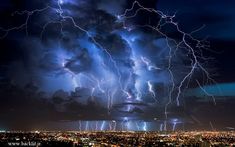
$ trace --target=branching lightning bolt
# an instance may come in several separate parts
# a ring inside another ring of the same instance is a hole
[[[169,100],[167,104],[165,106],[165,115],[167,119],[167,109],[168,105],[172,103],[172,95],[176,87],[177,87],[177,93],[175,98],[177,106],[181,105],[179,99],[183,89],[184,84],[189,80],[189,82],[192,75],[193,75],[196,69],[199,69],[204,72],[207,78],[208,79],[214,83],[216,82],[210,77],[209,73],[202,65],[199,61],[201,60],[199,59],[205,59],[202,55],[202,51],[196,51],[190,44],[187,40],[188,38],[192,41],[196,42],[196,48],[205,48],[208,46],[204,45],[203,46],[203,41],[198,40],[194,38],[193,38],[191,34],[195,32],[200,30],[201,28],[194,31],[189,34],[184,32],[179,28],[178,23],[176,23],[173,19],[175,18],[175,14],[171,16],[168,16],[159,11],[152,8],[146,8],[139,3],[138,1],[134,1],[131,8],[130,9],[126,9],[124,13],[116,17],[123,23],[123,28],[146,27],[156,31],[157,32],[165,38],[167,45],[169,49],[168,68],[169,73],[171,78],[170,79],[172,83],[169,96]],[[180,85],[176,85],[174,81],[174,74],[171,69],[172,69],[172,59],[176,52],[177,52],[178,48],[182,48],[187,50],[188,52],[188,56],[192,56],[191,61],[191,68],[189,72],[184,76],[179,84]],[[126,24],[126,20],[136,17],[137,15],[140,11],[146,11],[152,13],[154,13],[160,17],[160,19],[157,26],[152,26],[148,24],[144,25],[137,25],[127,26]],[[177,31],[182,35],[182,40],[178,42],[175,40],[167,36],[167,34],[166,34],[161,31],[161,27],[162,27],[167,24],[170,24],[176,27]],[[150,70],[150,61],[142,57],[142,60],[146,65]],[[176,44],[176,48],[173,52],[173,49],[170,44],[171,41],[172,43]],[[128,15],[128,12],[134,12],[132,15]],[[134,10],[135,7],[135,6],[139,6],[137,10]],[[186,47],[181,47],[184,46]]]
[[[148,90],[152,95],[152,96],[157,103],[157,101],[155,91],[154,92],[153,86],[150,81],[147,81],[148,86]]]
[[[215,82],[211,77],[209,73],[200,62],[202,59],[206,59],[202,56],[202,52],[197,50],[187,41],[188,39],[196,43],[196,48],[206,48],[202,41],[196,39],[192,37],[193,33],[199,30],[198,29],[190,33],[186,33],[181,30],[176,22],[174,21],[175,15],[168,16],[159,11],[152,8],[146,8],[139,3],[138,1],[134,1],[130,9],[126,9],[124,13],[120,15],[116,15],[118,20],[123,23],[123,28],[125,28],[129,31],[136,27],[146,27],[151,29],[157,32],[165,38],[169,51],[168,64],[167,69],[170,75],[171,87],[169,92],[168,101],[165,106],[165,115],[167,120],[167,106],[173,102],[173,93],[176,89],[177,93],[174,98],[178,107],[180,104],[180,97],[183,90],[184,85],[189,82],[196,69],[200,69],[204,73],[206,77],[209,81]],[[115,69],[118,76],[118,80],[121,91],[128,97],[126,98],[132,98],[132,96],[126,89],[121,82],[122,76],[119,68],[117,63],[109,51],[102,46],[93,36],[90,32],[86,30],[76,23],[75,19],[71,16],[65,15],[62,7],[63,3],[63,0],[58,0],[56,8],[51,6],[47,6],[41,9],[36,9],[32,11],[27,10],[19,12],[19,11],[14,12],[13,15],[26,15],[26,19],[24,23],[18,26],[10,28],[0,28],[0,30],[4,32],[0,39],[4,38],[8,35],[10,31],[22,29],[24,28],[27,36],[28,34],[28,22],[31,16],[36,13],[43,12],[48,10],[52,10],[56,12],[61,19],[59,20],[52,20],[46,23],[43,27],[40,38],[42,38],[43,34],[45,30],[49,24],[58,23],[61,25],[61,34],[63,31],[63,22],[67,20],[71,21],[74,27],[83,32],[90,38],[92,42],[106,54],[109,58]],[[172,70],[172,58],[176,55],[176,51],[180,48],[187,50],[188,54],[187,54],[191,62],[190,69],[184,76],[180,82],[176,85],[174,78],[174,74]],[[126,20],[136,17],[140,11],[146,11],[151,13],[155,13],[156,15],[161,16],[157,26],[152,26],[148,24],[144,25],[140,25],[126,26]],[[161,31],[161,27],[167,24],[173,25],[182,36],[181,41],[177,41],[171,38],[166,34]],[[149,71],[156,70],[162,70],[154,65],[150,60],[145,57],[141,57],[142,62],[144,63]],[[91,80],[97,82],[97,87],[94,87],[92,87],[92,91],[91,95],[92,97],[96,88],[98,88],[103,94],[105,91],[101,85],[101,81],[92,76]],[[156,101],[156,95],[152,85],[150,81],[146,81],[147,83],[149,92],[150,92]],[[74,86],[78,87],[76,80],[75,73],[64,67],[65,63],[61,66],[68,72],[72,75]],[[110,95],[110,91],[108,91],[108,96],[109,100],[108,105],[109,109],[112,105],[112,100],[114,93]],[[196,81],[199,86],[207,95],[212,97],[215,105],[215,98],[204,89],[198,81]],[[176,46],[175,50],[170,44],[172,41]],[[128,16],[128,12],[131,12],[134,11],[134,14]],[[137,98],[142,96],[138,90]],[[90,124],[86,123],[86,129],[87,131]],[[103,122],[101,126],[101,130],[103,130],[102,126],[103,127],[105,122]],[[139,6],[137,10],[134,10],[135,6]],[[146,127],[146,122],[144,124]],[[166,122],[165,125],[166,128]]]
[[[145,57],[142,56],[141,58],[142,62],[146,64],[147,68],[149,71],[154,70],[159,70],[161,69],[152,64],[150,60]]]
[[[29,11],[27,10],[19,12],[19,11],[14,12],[13,15],[17,14],[18,15],[27,15],[26,19],[24,23],[18,26],[10,28],[4,29],[6,28],[0,28],[0,30],[4,32],[4,33],[0,38],[1,39],[7,36],[10,31],[21,29],[25,27],[26,35],[28,35],[28,21],[32,15],[38,12],[43,12],[47,10],[52,10],[57,12],[59,17],[62,19],[60,20],[52,20],[46,23],[42,28],[43,28],[40,36],[42,39],[43,34],[45,30],[49,24],[58,23],[61,25],[61,34],[63,31],[63,22],[67,20],[70,20],[72,23],[74,27],[75,27],[86,34],[97,47],[103,50],[104,53],[108,56],[116,71],[118,76],[118,80],[121,91],[128,97],[126,98],[131,98],[131,96],[129,92],[124,89],[122,83],[121,84],[121,79],[122,79],[120,71],[116,62],[112,56],[107,49],[106,49],[99,43],[96,40],[89,31],[86,30],[76,23],[73,17],[68,15],[64,15],[64,12],[62,8],[63,2],[64,4],[63,0],[58,0],[56,1],[58,8],[55,8],[49,5],[44,8],[40,9],[36,9],[32,11]],[[72,75],[74,86],[78,86],[77,85],[75,77],[75,74],[70,71],[66,70],[67,71]],[[104,91],[101,87],[99,82],[97,79],[98,89],[104,93]]]
[[[214,95],[211,94],[206,91],[201,85],[197,79],[196,81],[199,87],[206,95],[211,97],[213,100],[214,105],[216,105],[216,103]]]

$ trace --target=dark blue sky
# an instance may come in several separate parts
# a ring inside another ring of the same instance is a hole
[[[157,8],[165,12],[165,13],[174,14],[175,11],[177,16],[176,18],[181,26],[185,31],[190,32],[204,25],[204,27],[202,30],[194,34],[200,38],[208,37],[208,40],[211,41],[211,50],[217,53],[209,52],[207,53],[215,58],[215,66],[217,70],[219,75],[217,80],[220,82],[228,82],[230,83],[235,81],[235,64],[234,60],[235,56],[235,11],[234,7],[235,5],[235,1],[231,0],[226,1],[216,0],[188,0],[190,1],[182,0],[176,0],[178,1],[170,0],[159,0]]]
[[[193,30],[193,28],[198,28],[202,26],[203,25],[205,25],[205,28],[201,31],[199,33],[201,37],[206,36],[213,39],[217,39],[234,41],[235,39],[235,26],[234,28],[235,20],[235,11],[234,7],[235,5],[235,1],[230,0],[226,1],[216,0],[206,0],[208,1],[200,0],[175,0],[177,1],[171,0],[159,0],[157,7],[160,11],[161,10],[166,13],[173,14],[176,12],[178,23],[188,32],[189,32]]]
[[[216,80],[220,83],[231,83],[235,81],[235,64],[234,60],[235,56],[235,12],[234,5],[235,7],[235,1],[231,0],[226,1],[216,0],[206,0],[208,1],[200,0],[155,0],[143,1],[145,0],[140,0],[145,6],[150,7],[154,7],[160,10],[166,14],[172,15],[176,13],[176,17],[175,19],[178,23],[182,30],[189,33],[197,29],[201,28],[201,30],[193,34],[196,37],[202,39],[207,38],[208,41],[210,41],[210,52],[205,51],[205,55],[209,56],[215,59],[212,65],[216,70]],[[134,0],[128,2],[130,6]]]

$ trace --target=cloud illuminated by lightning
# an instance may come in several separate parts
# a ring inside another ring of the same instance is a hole
[[[180,98],[185,87],[193,79],[191,79],[197,70],[201,70],[209,81],[215,82],[211,77],[209,73],[200,61],[206,59],[202,55],[201,48],[205,47],[202,41],[195,39],[192,35],[196,30],[190,33],[185,33],[179,27],[178,23],[174,21],[175,15],[169,16],[160,11],[150,8],[146,8],[137,1],[134,1],[131,8],[125,10],[123,14],[116,14],[117,23],[122,23],[123,29],[128,31],[120,35],[127,43],[131,49],[131,57],[130,61],[133,62],[128,69],[128,78],[125,79],[125,74],[124,69],[120,68],[119,59],[115,58],[109,50],[100,42],[96,39],[95,34],[88,30],[83,26],[79,24],[73,16],[66,12],[66,8],[62,7],[67,3],[72,3],[68,0],[57,0],[53,6],[48,5],[44,8],[30,11],[26,10],[21,12],[17,11],[12,14],[17,15],[27,15],[25,22],[21,25],[10,28],[0,28],[4,33],[0,38],[6,37],[10,31],[25,28],[26,35],[28,35],[28,26],[29,20],[34,14],[43,12],[50,10],[57,13],[55,17],[59,17],[59,20],[50,20],[44,24],[43,29],[40,35],[42,39],[48,25],[59,24],[60,26],[60,34],[65,35],[64,26],[64,22],[70,22],[74,28],[85,34],[89,43],[92,43],[93,50],[99,49],[108,57],[108,61],[105,61],[104,57],[97,52],[97,55],[91,56],[102,64],[96,64],[96,68],[100,68],[101,75],[87,72],[76,73],[66,66],[69,61],[66,59],[72,59],[72,57],[63,57],[61,65],[63,71],[70,74],[72,83],[75,87],[83,87],[90,88],[91,92],[90,96],[92,97],[101,93],[106,96],[108,110],[113,106],[114,100],[124,96],[128,100],[144,100],[145,93],[149,92],[156,102],[157,94],[155,90],[154,84],[159,83],[158,79],[162,78],[162,81],[168,81],[165,83],[170,83],[169,88],[168,100],[165,106],[165,115],[167,119],[167,107],[173,102],[175,102],[177,106],[180,106]],[[132,31],[143,27],[153,30],[163,38],[167,49],[168,49],[167,68],[158,67],[156,61],[151,57],[143,55],[139,48],[134,45],[137,41],[138,37],[132,37]],[[148,24],[141,25],[135,24],[128,25],[128,20],[137,17],[139,12],[143,11],[155,14],[160,18],[157,22],[156,26]],[[179,76],[174,69],[174,64],[178,52],[182,52],[186,58],[190,61],[187,72]],[[181,36],[181,39],[175,39],[168,36],[161,28],[167,25],[171,25],[171,27],[176,29]],[[167,71],[169,75],[162,76],[162,71]],[[103,121],[100,129],[104,130],[104,123]],[[196,81],[201,89],[202,87],[198,80]],[[144,124],[143,130],[146,130],[146,121]],[[207,95],[211,96],[210,94],[202,89]],[[86,125],[86,130],[88,130],[89,124]],[[195,45],[192,45],[192,41]]]

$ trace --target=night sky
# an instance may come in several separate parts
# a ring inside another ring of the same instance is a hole
[[[235,26],[235,1],[204,0],[193,0],[189,1],[181,0],[93,0],[37,0],[33,1],[27,0],[18,1],[14,0],[2,0],[0,6],[0,129],[73,129],[77,130],[76,123],[80,123],[80,130],[90,130],[96,121],[99,130],[107,130],[110,123],[117,121],[117,130],[123,129],[123,123],[126,130],[147,130],[204,129],[209,130],[213,129],[226,130],[235,129],[235,75]]]

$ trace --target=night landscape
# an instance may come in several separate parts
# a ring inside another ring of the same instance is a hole
[[[235,1],[204,0],[192,0],[188,1],[180,0],[77,0],[2,0],[0,4],[0,140],[0,146],[235,146],[235,26]]]

